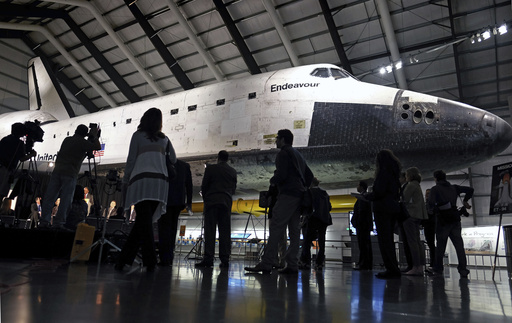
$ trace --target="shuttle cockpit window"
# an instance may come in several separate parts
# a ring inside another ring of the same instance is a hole
[[[327,68],[316,68],[311,74],[312,76],[326,78],[330,76],[329,73],[329,69]]]
[[[351,78],[356,78],[351,75],[351,74],[342,69],[336,68],[316,68],[311,74],[311,76],[320,77],[324,78],[333,77],[334,79]]]
[[[340,78],[345,78],[349,76],[343,71],[344,70],[339,69],[331,69],[332,76],[337,79]]]

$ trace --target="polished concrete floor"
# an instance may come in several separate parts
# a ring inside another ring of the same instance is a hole
[[[447,267],[444,277],[405,277],[386,281],[375,278],[376,270],[372,272],[353,271],[350,266],[328,262],[323,272],[303,271],[294,276],[279,275],[276,271],[269,275],[247,275],[242,268],[255,263],[244,259],[232,260],[229,269],[221,269],[217,266],[210,269],[194,269],[194,260],[184,260],[180,256],[172,267],[158,268],[152,274],[135,265],[121,273],[115,271],[112,264],[69,263],[65,260],[0,260],[1,322],[202,322],[473,322],[512,322],[512,306],[511,287],[506,270],[498,271],[493,282],[491,271],[483,268],[473,269],[469,279],[460,279],[455,268]]]

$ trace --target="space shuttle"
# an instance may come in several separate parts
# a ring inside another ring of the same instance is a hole
[[[62,104],[56,102],[47,81],[36,81],[46,89],[39,92],[40,104],[31,106],[31,110],[0,114],[0,137],[9,134],[11,123],[39,120],[45,133],[43,142],[36,144],[38,170],[46,171],[55,159],[63,139],[73,134],[78,124],[97,123],[101,129],[102,150],[95,153],[95,164],[98,169],[122,169],[126,160],[131,136],[136,129],[144,112],[153,106],[163,112],[163,131],[171,140],[178,157],[191,164],[194,186],[200,186],[205,163],[214,162],[219,150],[227,150],[230,155],[230,163],[238,171],[238,190],[240,194],[252,194],[266,189],[275,168],[274,161],[278,150],[275,146],[275,136],[279,129],[289,128],[294,134],[294,146],[302,153],[314,174],[326,189],[356,187],[358,181],[371,179],[374,175],[375,156],[380,149],[392,149],[404,167],[416,166],[427,178],[438,168],[448,172],[468,167],[491,158],[507,148],[512,140],[512,128],[506,121],[491,113],[469,105],[425,94],[362,82],[344,70],[332,64],[317,64],[294,67],[222,82],[98,112],[70,118]],[[28,64],[36,68],[41,63],[36,57]]]

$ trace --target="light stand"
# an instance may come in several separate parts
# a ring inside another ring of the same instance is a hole
[[[15,186],[9,197],[11,200],[18,196],[17,204],[13,226],[18,227],[20,220],[20,216],[23,211],[29,210],[29,214],[25,228],[30,221],[30,217],[31,213],[30,208],[31,203],[34,202],[37,189],[38,189],[40,182],[38,177],[37,166],[34,156],[29,159],[29,164],[27,169],[21,169],[21,173]],[[22,163],[18,164],[18,169],[22,164]],[[33,187],[32,184],[36,184]],[[33,177],[31,173],[34,175]]]
[[[267,213],[267,206],[265,206],[264,217],[264,242],[262,247],[260,250],[259,255],[259,259],[260,261],[262,257],[267,243],[266,239],[267,221],[268,214]]]
[[[202,254],[203,254],[202,249],[204,241],[203,237],[204,225],[204,212],[201,219],[201,233],[199,237],[192,248],[187,254],[184,258],[185,259],[194,259],[199,260],[203,259]],[[195,250],[195,253],[196,257],[192,258],[190,256],[192,252],[194,252]]]
[[[96,197],[97,188],[96,183],[97,175],[95,159],[94,155],[87,153],[88,163],[88,171],[85,171],[84,174],[79,179],[86,177],[89,183],[88,187],[90,188],[90,192],[93,198],[92,212],[96,219],[96,226],[98,230],[102,230],[101,223],[101,203],[99,193]],[[94,172],[94,178],[91,174],[91,159],[93,160]],[[87,215],[90,216],[90,213]]]
[[[120,248],[107,239],[105,237],[107,226],[107,217],[105,216],[102,220],[102,230],[101,237],[95,242],[90,246],[82,251],[69,261],[72,262],[80,257],[87,252],[94,250],[95,247],[99,245],[100,249],[98,259],[98,271],[100,266],[102,257],[103,250],[103,246],[106,244],[110,245],[113,248],[120,252],[122,248]],[[117,181],[112,181],[111,179],[107,179],[106,184],[108,187],[106,191],[107,196],[106,200],[108,204],[108,197],[114,194],[117,188]],[[94,199],[95,206],[99,198],[98,194]],[[101,216],[98,209],[96,207],[94,211],[99,213],[94,215]],[[98,218],[98,222],[100,221]],[[114,189],[111,188],[114,187]]]
[[[261,191],[259,195],[259,207],[265,208],[264,209],[264,242],[262,247],[260,250],[259,257],[260,261],[263,254],[266,247],[267,241],[266,237],[267,225],[268,211],[271,205],[276,203],[275,202],[275,196],[270,195],[270,188],[269,191]]]

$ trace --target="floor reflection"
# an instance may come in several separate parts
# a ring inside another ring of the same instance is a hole
[[[0,261],[1,297],[1,319],[6,322],[175,322],[388,322],[405,321],[496,322],[507,321],[512,315],[511,284],[507,281],[493,283],[476,279],[459,279],[455,268],[446,268],[444,277],[403,277],[399,279],[382,280],[375,278],[374,272],[355,271],[340,264],[328,264],[324,271],[303,271],[296,275],[280,275],[275,272],[269,275],[246,274],[242,268],[247,265],[244,261],[232,261],[229,269],[212,268],[199,270],[194,268],[193,262],[183,261],[176,262],[173,267],[159,268],[152,274],[136,266],[123,273],[115,272],[111,265],[102,265],[99,270],[94,264],[69,264],[65,261],[5,261]]]

